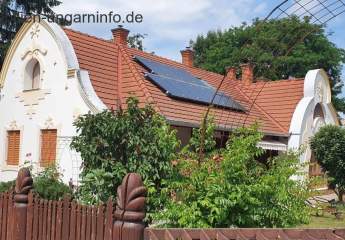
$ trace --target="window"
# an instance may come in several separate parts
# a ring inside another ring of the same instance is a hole
[[[32,59],[27,65],[25,69],[24,89],[25,90],[35,90],[40,88],[40,73],[41,71],[39,62],[36,59]]]
[[[7,161],[7,165],[11,165],[18,166],[19,164],[20,146],[20,131],[18,130],[14,131],[9,131],[7,132],[8,138]]]
[[[42,167],[46,167],[50,166],[55,163],[56,159],[56,155],[57,137],[57,130],[55,129],[49,129],[47,130],[41,130],[41,153],[40,166]]]

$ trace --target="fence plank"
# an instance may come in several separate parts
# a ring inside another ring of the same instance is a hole
[[[92,212],[91,211],[91,206],[87,206],[86,209],[86,238],[84,239],[89,240],[91,239],[91,218],[92,220],[91,216]]]
[[[70,227],[69,236],[69,240],[75,240],[76,238],[76,210],[77,212],[76,205],[76,204],[73,200],[71,204],[71,208],[70,212],[71,210],[70,217],[71,215],[70,222]]]
[[[47,237],[47,224],[48,208],[48,202],[49,201],[45,200],[43,202],[43,219],[42,217],[43,221],[42,234],[42,239],[46,239],[45,240],[47,239],[46,235]]]
[[[56,227],[56,240],[64,240],[61,238],[62,228],[62,212],[63,202],[59,201],[57,203],[57,210]]]
[[[46,239],[49,240],[51,239],[51,232],[52,228],[51,230],[52,220],[52,201],[50,201],[52,200],[48,201],[48,205],[47,220],[47,228]]]
[[[3,211],[3,201],[4,197],[3,193],[0,193],[0,239],[4,239],[2,237],[2,225],[3,219],[6,219],[4,218],[3,217],[2,215]]]
[[[86,206],[82,206],[82,210],[80,211],[82,211],[81,226],[81,240],[85,240],[86,228]]]
[[[57,215],[56,217],[57,207],[57,203],[58,202],[54,201],[52,203],[52,217],[51,234],[51,240],[55,240],[56,238],[56,223]]]
[[[104,240],[104,222],[105,224],[104,215],[104,207],[105,206],[101,205],[98,207],[97,216],[97,240]]]
[[[91,240],[96,240],[97,222],[97,208],[94,206],[92,206],[92,211],[91,215],[92,213],[91,228]]]
[[[109,198],[108,202],[107,202],[105,218],[105,240],[112,240],[112,236],[113,222],[113,205],[112,198]]]
[[[10,240],[12,239],[11,233],[12,235],[12,228],[13,226],[12,222],[13,218],[13,193],[9,193],[11,194],[8,194],[7,207],[7,238],[5,239]]]
[[[76,234],[76,240],[80,240],[82,238],[80,237],[81,231],[81,205],[78,205],[77,208],[77,219]]]
[[[37,239],[42,240],[44,240],[43,231],[44,222],[43,224],[44,209],[44,201],[45,200],[41,199],[39,201],[39,238]]]
[[[8,206],[7,208],[8,204],[8,194],[6,193],[4,193],[3,206],[3,222],[1,231],[3,236],[2,236],[3,238],[2,239],[6,240],[7,236],[7,220],[8,216],[7,214]]]
[[[34,211],[33,218],[33,228],[32,232],[33,230],[32,238],[33,240],[38,239],[39,222],[39,216],[38,218],[39,210],[39,200],[36,196],[34,199],[33,213]]]
[[[62,239],[68,239],[69,237],[70,218],[70,199],[69,197],[65,197],[63,201],[63,209],[62,226]]]
[[[28,200],[27,217],[27,225],[26,240],[32,240],[33,226],[34,208],[33,209],[34,203],[34,197],[32,192],[31,191],[28,195]]]

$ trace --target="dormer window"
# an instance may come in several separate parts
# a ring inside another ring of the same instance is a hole
[[[24,89],[24,90],[28,91],[29,90],[36,90],[40,88],[40,77],[41,71],[39,62],[35,59],[31,59],[33,60],[30,60],[25,69]]]

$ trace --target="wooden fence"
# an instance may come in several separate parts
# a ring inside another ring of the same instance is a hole
[[[288,239],[324,239],[345,240],[345,225],[343,229],[218,229],[155,229],[145,228],[143,221],[145,214],[145,198],[146,190],[138,174],[127,174],[118,190],[116,202],[110,199],[105,206],[87,206],[81,205],[67,198],[61,201],[52,201],[44,200],[34,196],[31,191],[32,187],[32,179],[27,169],[21,169],[18,175],[14,192],[0,194],[0,240],[145,240],[199,240],[254,239]]]

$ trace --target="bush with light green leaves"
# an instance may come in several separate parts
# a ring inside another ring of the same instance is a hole
[[[262,164],[256,160],[264,151],[256,146],[263,136],[258,131],[256,126],[251,127],[240,129],[235,131],[228,142],[227,147],[223,152],[210,155],[201,163],[195,159],[185,158],[180,159],[175,169],[174,177],[165,181],[165,187],[162,192],[161,197],[164,207],[161,211],[152,214],[153,221],[156,225],[162,227],[195,228],[252,227],[290,227],[308,222],[309,211],[305,203],[307,196],[307,187],[302,183],[291,180],[292,176],[296,175],[299,168],[298,157],[292,153],[283,154],[275,158],[269,160],[268,167]]]

